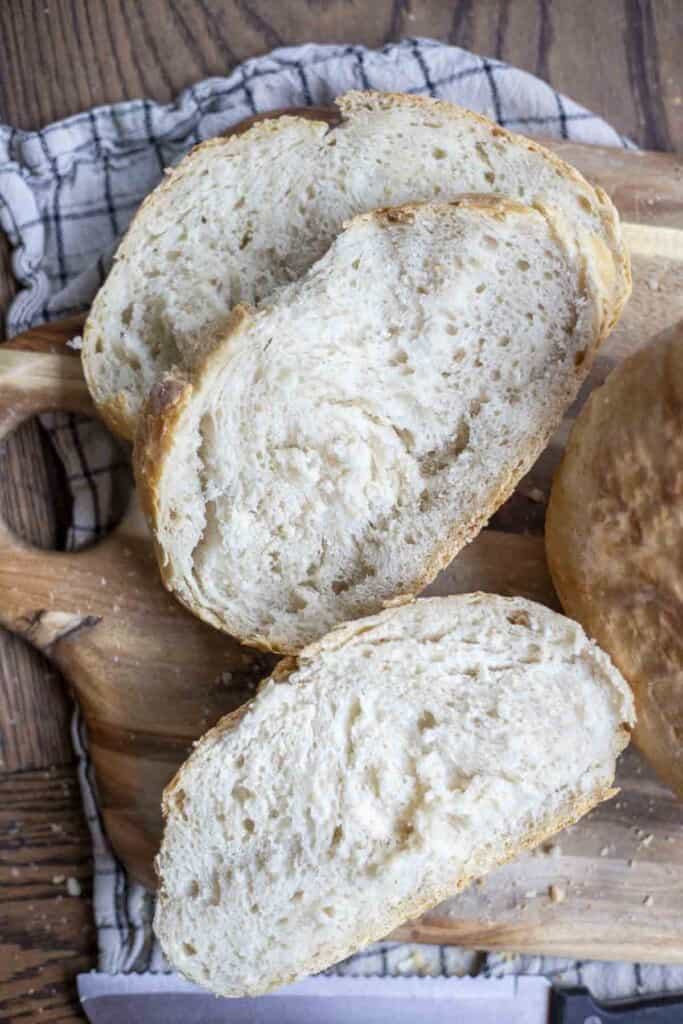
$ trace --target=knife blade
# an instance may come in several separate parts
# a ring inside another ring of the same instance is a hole
[[[550,986],[544,978],[510,976],[502,979],[315,977],[258,998],[219,999],[175,976],[143,975],[112,976],[92,973],[78,976],[78,987],[83,1009],[92,1024],[209,1024],[340,1024],[351,1021],[355,1024],[414,1024],[427,1021],[431,1024],[547,1024],[550,992]]]
[[[683,996],[669,996],[601,1005],[584,989],[554,990],[546,978],[535,976],[509,976],[499,979],[471,978],[315,977],[258,998],[220,999],[173,975],[108,975],[93,973],[77,978],[82,1006],[91,1024],[228,1024],[372,1024],[574,1024],[681,1024],[683,1020]]]

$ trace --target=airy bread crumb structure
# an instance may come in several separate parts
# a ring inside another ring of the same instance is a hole
[[[355,217],[314,267],[255,311],[241,308],[211,337],[210,354],[191,373],[168,376],[152,392],[136,443],[137,485],[154,534],[163,581],[197,616],[253,645],[292,654],[342,621],[379,610],[387,600],[418,593],[484,525],[540,453],[584,379],[604,328],[602,279],[591,247],[554,212],[495,197],[469,197],[450,203],[400,207]]]
[[[164,794],[165,834],[157,865],[161,883],[154,926],[170,962],[188,978],[226,996],[254,995],[323,969],[459,890],[470,880],[546,838],[610,795],[617,756],[627,742],[634,711],[629,688],[609,660],[574,622],[524,599],[479,595],[423,599],[338,628],[294,658],[281,663],[250,704],[227,717],[202,740]]]
[[[115,431],[132,440],[143,401],[160,374],[175,366],[188,367],[205,351],[208,327],[223,320],[239,302],[258,306],[280,287],[302,276],[324,253],[350,217],[378,208],[414,202],[448,200],[467,192],[503,194],[530,205],[549,205],[589,239],[604,278],[604,329],[613,325],[630,290],[630,270],[616,211],[602,189],[593,189],[577,171],[536,143],[502,129],[485,118],[446,102],[414,96],[353,92],[337,100],[341,122],[331,130],[328,123],[290,115],[258,123],[245,133],[208,141],[191,152],[142,205],[118,251],[113,268],[95,300],[83,334],[83,363],[88,383],[100,413]]]

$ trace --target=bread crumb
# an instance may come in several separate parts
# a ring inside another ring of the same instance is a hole
[[[650,833],[643,839],[641,845],[645,847],[649,847],[654,839],[654,834]]]
[[[52,884],[57,885],[63,884],[65,880],[65,876],[60,874],[52,876]]]
[[[74,877],[69,876],[66,881],[66,885],[67,891],[70,896],[77,896],[81,895],[82,889],[80,882]]]
[[[551,884],[548,890],[548,894],[552,902],[561,903],[566,899],[566,890],[563,886],[556,884]]]
[[[422,975],[431,973],[431,969],[420,952],[416,950],[411,952],[396,964],[396,971],[401,974],[412,974],[416,973]]]
[[[652,896],[653,895],[648,895],[643,899],[642,904],[647,907],[653,906],[654,900]]]
[[[604,846],[600,851],[600,855],[601,857],[605,857],[609,855],[610,851],[610,847],[608,846]]]
[[[66,346],[71,349],[75,351],[80,351],[83,346],[83,341],[82,337],[77,335],[70,339],[66,341]]]

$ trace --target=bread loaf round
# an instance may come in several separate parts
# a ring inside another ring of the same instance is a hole
[[[683,798],[683,323],[679,323],[622,363],[591,396],[576,421],[552,488],[546,528],[546,547],[553,580],[563,606],[610,655],[634,690],[638,719],[634,739],[663,779]]]

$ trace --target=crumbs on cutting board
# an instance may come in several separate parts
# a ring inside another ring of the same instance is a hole
[[[72,876],[67,877],[62,874],[55,874],[51,880],[53,885],[60,886],[66,883],[66,890],[69,896],[79,896],[82,892],[82,887],[78,879]]]
[[[430,965],[426,962],[422,953],[418,950],[411,950],[410,953],[396,964],[396,969],[399,974],[418,974],[424,976],[430,975],[432,972]]]

